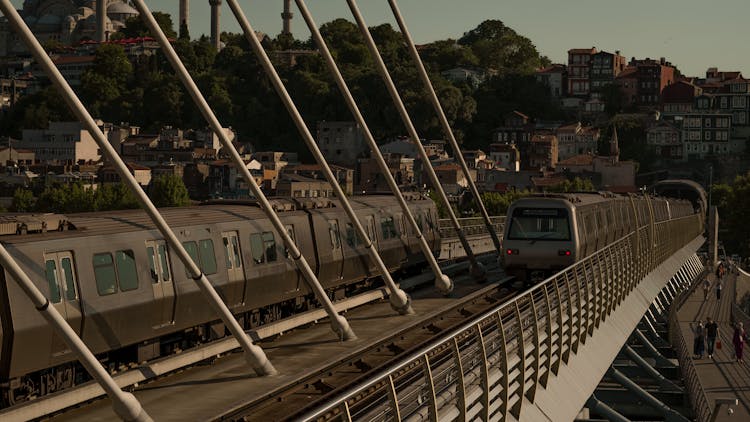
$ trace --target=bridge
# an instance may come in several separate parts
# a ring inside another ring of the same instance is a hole
[[[302,0],[296,1],[353,114],[362,127],[412,230],[416,233],[427,261],[424,273],[398,280],[385,268],[378,251],[330,173],[326,175],[380,273],[384,287],[332,302],[270,203],[255,182],[143,1],[133,1],[202,113],[238,167],[265,214],[322,307],[245,331],[169,226],[143,192],[8,0],[0,0],[0,8],[53,82],[118,171],[225,326],[228,335],[213,342],[153,361],[107,372],[4,247],[0,247],[3,268],[20,284],[39,312],[64,337],[95,381],[0,411],[3,420],[23,420],[36,418],[110,420],[114,413],[126,420],[242,419],[359,420],[568,420],[596,415],[615,420],[628,420],[615,400],[599,400],[614,382],[669,420],[716,420],[721,406],[734,398],[712,395],[700,382],[706,375],[691,360],[679,306],[689,306],[695,287],[708,271],[695,253],[704,242],[700,214],[655,222],[653,209],[626,235],[531,288],[520,287],[498,269],[499,235],[502,218],[490,218],[479,199],[481,218],[460,220],[448,206],[448,218],[439,225],[443,239],[440,262],[434,259],[419,226],[389,172],[366,125]],[[329,169],[236,0],[228,1],[248,40],[318,162]],[[354,1],[347,0],[410,135],[428,164],[425,151]],[[459,149],[394,0],[388,0],[455,151]],[[663,355],[659,331],[667,323],[682,377],[670,382],[658,370],[676,363]],[[649,390],[621,371],[623,355],[660,383],[661,389]],[[657,397],[666,391],[688,397],[679,405],[670,405]],[[430,165],[426,168],[443,203],[449,202]],[[464,171],[469,174],[460,153],[455,155]],[[472,181],[469,190],[480,199]]]

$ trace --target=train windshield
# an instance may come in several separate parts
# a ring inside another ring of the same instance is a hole
[[[516,208],[513,212],[508,235],[508,240],[549,240],[570,241],[570,233],[568,213],[567,209],[555,208]]]

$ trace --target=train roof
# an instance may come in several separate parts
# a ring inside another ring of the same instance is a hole
[[[542,204],[551,200],[554,200],[554,202],[563,201],[570,203],[571,205],[578,206],[593,204],[606,201],[615,198],[621,198],[623,197],[607,192],[587,192],[583,193],[553,193],[533,194],[523,198],[521,198],[514,202],[513,205],[522,204]]]
[[[0,223],[5,222],[9,229],[0,233],[0,241],[7,243],[23,243],[33,241],[87,236],[108,235],[145,230],[156,230],[156,227],[143,209],[122,210],[64,214],[50,214],[20,215],[8,214],[0,216]],[[201,205],[158,209],[171,228],[226,222],[266,219],[256,200],[214,200]],[[272,198],[268,200],[276,211],[284,214],[298,212],[304,209],[327,209],[339,207],[338,201],[332,198]],[[350,198],[353,209],[376,208],[394,204],[393,196],[355,196]],[[17,228],[16,220],[26,221],[31,220],[35,221],[45,219],[59,223],[49,223],[43,231],[40,226],[29,227],[28,234],[21,235]],[[424,198],[408,196],[407,201],[412,202]]]

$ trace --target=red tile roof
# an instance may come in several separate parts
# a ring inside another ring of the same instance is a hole
[[[573,166],[581,166],[592,165],[593,161],[593,155],[587,154],[580,154],[582,155],[577,155],[564,160],[558,162],[557,165],[558,167]]]
[[[569,55],[570,54],[591,54],[596,53],[597,49],[592,47],[592,48],[585,49],[587,48],[579,49],[572,49],[568,50]]]

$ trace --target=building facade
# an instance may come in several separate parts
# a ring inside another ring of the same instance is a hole
[[[597,48],[593,47],[588,49],[572,49],[568,51],[568,95],[576,97],[587,97],[590,93],[590,68],[591,56],[597,52]]]

